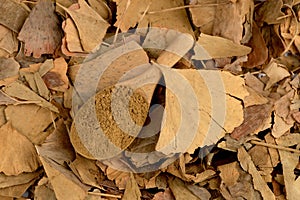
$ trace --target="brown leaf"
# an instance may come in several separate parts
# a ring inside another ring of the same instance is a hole
[[[93,8],[104,20],[109,21],[110,21],[112,16],[112,13],[109,7],[106,3],[105,1],[101,0],[88,0],[88,2],[92,9]]]
[[[269,24],[276,24],[281,22],[281,21],[277,19],[284,16],[284,14],[281,10],[282,6],[283,8],[283,4],[282,0],[269,0],[264,2],[263,2],[262,6],[259,7],[256,12],[257,16],[256,15],[256,20],[261,23],[264,22],[268,23]]]
[[[27,183],[21,184],[15,186],[4,188],[0,188],[0,196],[1,200],[3,195],[4,196],[11,199],[12,200],[16,198],[20,198],[22,198],[22,197],[27,190],[32,186],[33,186],[37,179],[34,179]],[[11,198],[14,197],[16,197],[15,198]]]
[[[295,165],[296,167],[299,161],[299,155],[287,151],[281,150],[279,150],[280,159],[282,163],[283,171],[284,182],[286,191],[286,198],[288,199],[295,200],[299,198],[300,192],[297,188],[299,188],[300,186],[300,180],[299,178],[295,179],[294,171]],[[278,144],[286,146],[291,146],[296,144],[298,145],[300,141],[300,139],[299,134],[290,134],[285,137],[280,138],[276,140]]]
[[[159,192],[155,194],[152,200],[175,200],[175,199],[169,188],[168,188],[163,192]]]
[[[253,162],[260,172],[262,172],[262,177],[265,181],[266,182],[272,182],[272,178],[271,174],[273,170],[270,156],[268,150],[268,148],[261,146],[253,146],[248,152]]]
[[[28,13],[26,9],[20,4],[14,1],[10,0],[2,0],[0,4],[0,13],[2,13],[0,16],[0,24],[1,24],[7,27],[13,31],[15,32],[19,32],[24,22],[28,15]]]
[[[183,181],[178,178],[170,178],[169,180],[168,178],[168,183],[171,190],[175,198],[176,199],[180,199],[178,200],[185,199],[194,200],[198,200],[201,198],[196,197],[185,185]]]
[[[90,160],[78,155],[77,155],[76,159],[71,163],[69,165],[71,169],[78,177],[84,183],[88,185],[90,185],[94,187],[101,188],[100,184],[99,186],[100,181],[101,181],[105,178],[96,164],[94,160]]]
[[[18,39],[26,44],[25,45],[24,52],[26,56],[30,56],[33,52],[33,58],[39,58],[43,54],[53,54],[58,47],[61,41],[62,36],[58,18],[55,12],[55,8],[53,3],[49,0],[42,0],[34,7],[29,16],[26,20],[19,34]]]
[[[290,73],[284,68],[279,65],[275,60],[271,60],[267,67],[263,70],[267,75],[269,77],[269,81],[267,83],[265,87],[265,91],[266,90],[270,88],[276,83],[279,81],[280,81],[285,78],[290,76]]]
[[[0,86],[7,85],[13,82],[18,79],[18,73],[20,66],[18,62],[17,62],[12,58],[0,58],[0,70],[1,74],[0,75]]]
[[[35,188],[34,194],[34,198],[44,200],[42,199],[52,200],[56,200],[56,197],[51,185],[48,180],[48,178],[44,177],[38,182],[38,184]]]
[[[4,174],[1,173],[0,176],[0,188],[5,188],[10,187],[27,183],[32,181],[33,180],[37,179],[43,172],[43,170],[38,170],[38,171],[30,173],[23,173],[16,176],[8,176]]]
[[[262,130],[267,124],[268,126],[268,119],[270,118],[273,108],[272,104],[266,104],[262,105],[255,105],[244,108],[244,121],[240,126],[235,128],[231,134],[231,137],[238,140],[248,135],[256,133]],[[270,123],[269,126],[271,125]]]
[[[252,37],[247,45],[248,46],[252,48],[252,50],[248,56],[248,61],[243,64],[243,67],[250,68],[258,67],[259,66],[263,64],[267,60],[268,56],[268,49],[263,38],[261,33],[258,27],[255,22],[252,25]]]
[[[88,194],[87,190],[88,192],[89,187],[81,183],[79,179],[70,171],[64,167],[52,161],[45,155],[45,158],[44,156],[40,156],[42,163],[48,178],[49,178],[49,181],[53,187],[54,192],[57,199],[73,200],[76,199],[83,199],[87,198]]]
[[[62,27],[65,33],[65,35],[63,39],[64,40],[62,46],[65,46],[66,49],[62,48],[62,50],[65,55],[69,55],[72,56],[74,52],[79,53],[77,52],[83,53],[84,51],[81,45],[79,34],[75,24],[72,20],[71,18],[68,18],[63,22]]]
[[[223,0],[219,1],[215,0],[194,0],[189,4],[196,5],[202,5],[198,7],[190,8],[192,14],[192,18],[195,25],[199,27],[202,33],[211,35],[215,35],[223,37],[232,41],[238,45],[242,39],[243,28],[243,24],[245,20],[245,15],[251,15],[251,9],[253,9],[252,1],[247,0],[245,1],[237,1]]]
[[[73,148],[70,142],[66,125],[64,123],[63,119],[60,119],[56,124],[56,128],[46,139],[41,145],[36,147],[38,151],[39,155],[46,156],[57,163],[61,165],[65,165],[65,163],[69,163],[75,159],[75,153]]]
[[[0,148],[0,155],[2,155],[2,161],[0,164],[0,171],[7,175],[17,175],[23,172],[32,172],[36,170],[40,166],[40,162],[38,158],[37,153],[32,143],[23,135],[13,128],[10,122],[8,122],[0,128],[0,138],[1,143]]]
[[[46,73],[43,77],[43,79],[48,88],[53,90],[58,91],[64,92],[68,89],[68,85],[69,83],[68,78],[66,74],[67,73],[68,65],[64,59],[65,58],[61,57],[54,60],[54,67]]]
[[[0,53],[0,56],[5,57],[7,57],[18,50],[18,41],[16,37],[17,37],[15,33],[14,33],[10,30],[4,26],[0,25],[0,48],[2,51],[2,53]]]

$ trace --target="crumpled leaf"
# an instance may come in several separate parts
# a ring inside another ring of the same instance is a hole
[[[18,39],[25,43],[24,52],[25,56],[30,56],[32,53],[34,58],[39,58],[43,54],[53,54],[58,47],[61,41],[62,36],[61,31],[59,24],[59,19],[55,13],[55,9],[54,5],[51,0],[42,0],[34,7],[29,16],[26,20],[19,34]]]
[[[272,87],[274,84],[287,77],[290,76],[289,72],[284,68],[280,66],[279,65],[275,60],[271,60],[267,67],[263,70],[269,78],[270,78],[265,87],[265,91],[266,90]]]

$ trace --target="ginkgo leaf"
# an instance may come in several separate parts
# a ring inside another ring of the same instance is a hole
[[[10,122],[8,122],[0,128],[0,139],[1,143],[0,148],[0,153],[2,156],[2,160],[0,164],[0,171],[7,175],[17,175],[23,172],[32,172],[36,170],[40,166],[40,162],[33,144],[23,135],[13,128]]]
[[[247,47],[248,46],[240,45],[235,43],[230,40],[220,37],[207,35],[202,33],[198,39],[197,44],[198,44],[195,48],[195,54],[192,59],[201,60],[207,60],[217,58],[223,58],[237,56],[243,56],[248,54],[251,52],[251,48]]]
[[[79,0],[78,2],[79,6],[79,9],[75,10],[64,8],[66,12],[70,15],[76,26],[78,31],[81,43],[82,46],[84,50],[89,52],[99,45],[100,45],[106,33],[106,31],[109,26],[109,24],[95,11],[83,0]]]
[[[27,57],[33,54],[33,57],[38,58],[43,54],[53,54],[56,49],[58,48],[61,41],[62,33],[61,29],[60,29],[58,16],[55,13],[55,9],[54,5],[51,0],[42,0],[34,7],[29,16],[26,20],[19,34],[18,39],[25,43],[24,52]]]

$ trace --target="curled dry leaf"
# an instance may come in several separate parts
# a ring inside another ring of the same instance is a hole
[[[247,44],[247,46],[251,47],[252,49],[251,53],[248,56],[248,61],[243,64],[243,67],[249,68],[253,68],[262,65],[267,60],[268,56],[268,49],[261,33],[258,27],[255,22],[254,22],[252,26],[252,36],[250,40]]]
[[[276,83],[284,79],[285,78],[290,76],[290,73],[284,68],[280,66],[279,65],[275,60],[271,60],[267,67],[263,70],[267,75],[269,77],[269,81],[267,83],[265,87],[265,91],[266,90],[270,88]]]
[[[38,158],[37,153],[32,143],[23,135],[13,128],[10,122],[8,122],[0,128],[0,139],[1,143],[0,148],[0,153],[2,156],[2,160],[0,164],[0,171],[7,175],[16,175],[20,174],[24,172],[34,172],[41,164]]]
[[[26,20],[19,34],[18,39],[25,43],[24,52],[26,56],[30,56],[32,53],[34,58],[39,58],[43,54],[53,54],[58,47],[61,41],[62,35],[57,15],[55,13],[55,9],[54,5],[51,0],[42,0],[34,7],[29,16]]]
[[[65,35],[63,39],[62,50],[65,55],[72,56],[72,53],[77,52],[83,53],[84,51],[81,45],[81,44],[78,31],[74,22],[69,18],[68,18],[63,22],[62,27],[65,33]],[[63,48],[64,47],[66,48]]]

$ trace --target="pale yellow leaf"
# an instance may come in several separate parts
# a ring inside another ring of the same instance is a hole
[[[243,56],[248,54],[251,52],[251,48],[243,45],[237,44],[233,42],[232,41],[221,37],[208,35],[201,33],[200,37],[198,39],[197,44],[199,44],[195,46],[195,54],[192,59],[201,60],[206,60],[218,58],[223,58],[237,56]]]

